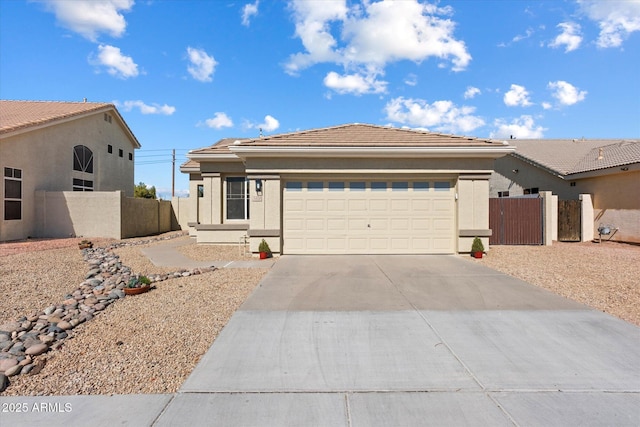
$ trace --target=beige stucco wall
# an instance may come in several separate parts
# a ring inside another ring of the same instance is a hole
[[[135,160],[133,144],[118,123],[114,115],[111,123],[104,120],[104,112],[6,137],[0,138],[0,171],[6,167],[22,169],[22,220],[4,221],[4,203],[0,203],[0,241],[25,238],[36,234],[35,221],[35,192],[39,190],[48,191],[72,191],[72,178],[80,178],[94,181],[94,191],[122,191],[129,196],[133,196],[134,179],[134,161],[128,158],[130,152]],[[87,174],[73,170],[73,148],[77,145],[84,145],[93,151],[94,174]],[[4,183],[0,187],[0,201],[4,200]],[[109,154],[106,149],[109,144],[113,146],[113,153]],[[123,149],[123,158],[118,155],[119,149]]]
[[[617,228],[616,233],[608,236],[602,236],[602,240],[608,240],[626,242],[640,243],[640,209],[594,209],[594,238],[599,239],[598,228],[601,224],[613,226],[614,229]]]
[[[587,178],[576,181],[576,187],[581,190],[580,193],[588,193],[592,195],[594,209],[640,209],[640,171],[634,171],[622,172],[621,173],[599,177]]]
[[[108,237],[118,239],[158,234],[172,230],[172,213],[171,202],[151,199],[133,198],[125,197],[121,191],[109,192],[53,192],[37,191],[35,198],[35,229],[34,237],[54,237],[58,238],[75,236],[92,237]]]
[[[104,237],[121,239],[121,208],[122,192],[54,192],[36,191],[36,200],[35,237],[49,237],[60,238],[80,236],[85,237]]]
[[[174,230],[182,229],[181,230],[189,230],[189,222],[191,222],[191,200],[188,196],[187,198],[173,197],[171,201],[172,210],[171,215],[172,215],[171,219],[172,223],[171,228]]]
[[[489,237],[486,235],[489,227],[489,203],[488,198],[489,188],[489,174],[485,175],[473,176],[468,177],[462,176],[458,179],[457,188],[457,220],[458,224],[457,228],[460,235],[456,236],[458,241],[458,252],[470,252],[472,243],[476,236],[480,237],[486,250],[489,250]]]
[[[253,252],[258,252],[258,246],[263,239],[265,239],[273,253],[281,253],[282,236],[281,229],[282,184],[279,176],[252,175],[254,176],[249,176],[251,205],[250,209],[250,250]],[[256,189],[256,180],[262,181],[262,190],[259,194]]]

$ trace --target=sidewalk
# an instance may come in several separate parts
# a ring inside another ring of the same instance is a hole
[[[191,241],[180,239],[175,239],[148,247],[141,249],[142,253],[147,256],[154,265],[162,267],[172,267],[189,269],[209,267],[224,268],[271,268],[277,259],[273,258],[264,260],[254,259],[250,259],[239,261],[200,261],[192,260],[175,249],[178,247],[194,243]]]

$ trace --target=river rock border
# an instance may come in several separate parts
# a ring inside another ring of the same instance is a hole
[[[49,351],[59,349],[70,336],[72,330],[77,326],[94,318],[112,304],[125,297],[124,289],[130,278],[138,276],[128,267],[123,265],[112,249],[146,244],[181,237],[185,233],[181,233],[162,237],[136,241],[115,243],[103,248],[92,248],[82,249],[84,259],[89,268],[84,281],[72,292],[64,296],[62,302],[47,307],[41,311],[35,311],[16,320],[0,325],[0,394],[10,385],[9,377],[17,375],[36,375],[42,370],[46,362],[45,354]],[[167,279],[185,277],[215,271],[216,267],[190,269],[181,269],[171,273],[146,275],[153,284]]]

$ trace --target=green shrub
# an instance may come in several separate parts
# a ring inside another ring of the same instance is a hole
[[[485,249],[481,240],[479,237],[475,237],[473,241],[471,251],[472,253],[479,252],[484,252]]]
[[[263,238],[261,242],[259,245],[259,252],[264,252],[269,253],[271,252],[268,244]]]

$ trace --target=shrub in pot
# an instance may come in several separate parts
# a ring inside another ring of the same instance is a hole
[[[484,251],[484,247],[482,242],[480,238],[479,237],[475,237],[472,244],[471,251],[473,257],[476,258],[482,258],[483,253]]]
[[[271,256],[271,251],[269,246],[267,242],[263,239],[259,245],[259,248],[258,248],[260,256],[260,259],[265,259]]]

